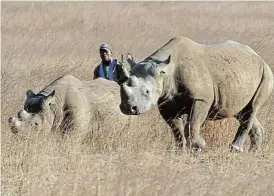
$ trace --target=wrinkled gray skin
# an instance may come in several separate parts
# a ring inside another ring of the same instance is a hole
[[[34,133],[33,131],[38,132],[53,131],[58,130],[64,133],[72,130],[76,130],[80,138],[84,138],[88,132],[99,127],[103,130],[110,130],[114,128],[113,123],[114,121],[121,129],[128,121],[128,116],[122,114],[119,108],[119,85],[112,81],[109,81],[101,78],[90,81],[81,81],[74,77],[69,75],[59,78],[47,86],[37,94],[35,94],[30,90],[26,91],[27,98],[24,105],[24,110],[18,111],[18,117],[13,117],[9,118],[9,124],[12,132],[23,136]]]
[[[260,108],[269,97],[273,89],[273,75],[269,67],[249,46],[243,45],[233,41],[228,41],[220,44],[210,45],[205,45],[199,44],[185,37],[175,37],[154,53],[143,61],[135,63],[131,55],[128,60],[132,67],[130,78],[122,85],[120,90],[121,98],[120,110],[124,113],[130,115],[137,115],[148,111],[152,105],[157,105],[162,116],[172,129],[178,149],[187,146],[201,149],[205,147],[205,141],[200,135],[200,128],[206,119],[221,119],[231,117],[235,117],[240,123],[239,127],[231,147],[238,151],[243,151],[243,146],[247,135],[250,135],[251,143],[250,151],[256,151],[261,149],[263,129],[256,116]]]

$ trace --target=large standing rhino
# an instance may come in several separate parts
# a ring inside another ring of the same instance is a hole
[[[67,75],[59,78],[47,86],[37,94],[35,94],[30,90],[27,91],[27,98],[24,106],[24,110],[19,111],[18,116],[9,118],[9,122],[12,132],[25,135],[34,131],[59,130],[66,132],[67,131],[76,129],[78,133],[79,137],[83,138],[90,130],[99,128],[104,130],[123,129],[130,119],[127,115],[122,114],[119,108],[120,99],[119,92],[119,85],[112,81],[109,81],[101,78],[90,81],[81,81],[74,77]]]
[[[162,116],[172,129],[176,142],[177,146],[181,148],[186,144],[200,149],[205,146],[205,141],[200,135],[200,128],[206,119],[220,119],[230,117],[234,117],[240,122],[240,126],[232,144],[232,149],[243,151],[243,144],[248,133],[251,139],[250,151],[256,151],[261,148],[263,128],[257,118],[257,114],[262,105],[269,97],[273,89],[273,75],[269,67],[262,58],[253,51],[249,46],[243,45],[233,41],[227,41],[223,43],[212,45],[207,45],[199,44],[185,37],[175,37],[146,59],[136,64],[133,59],[129,59],[132,65],[131,75],[128,80],[121,86],[121,102],[120,107],[122,112],[126,114],[136,115],[148,111],[152,105],[157,104]]]

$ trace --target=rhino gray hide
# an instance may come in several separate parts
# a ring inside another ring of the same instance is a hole
[[[223,43],[212,45],[205,45],[199,44],[185,37],[175,37],[154,53],[143,61],[136,64],[132,59],[131,64],[132,66],[131,75],[128,80],[121,86],[121,101],[120,108],[123,113],[132,115],[136,115],[148,111],[152,105],[158,104],[159,112],[172,129],[178,148],[184,148],[186,143],[187,146],[202,149],[205,145],[205,141],[200,135],[200,128],[206,119],[221,119],[229,117],[235,117],[241,123],[231,146],[234,150],[243,151],[243,146],[247,134],[249,134],[251,141],[250,151],[256,151],[261,149],[263,127],[261,125],[256,116],[261,107],[269,97],[273,89],[273,75],[269,67],[261,57],[252,50],[249,46],[243,45],[233,41],[227,41]]]
[[[119,98],[119,86],[117,83],[100,78],[90,81],[81,81],[74,77],[69,75],[67,76],[62,76],[47,86],[37,94],[35,94],[30,90],[27,91],[27,98],[24,106],[24,110],[19,111],[18,116],[9,118],[9,124],[12,131],[22,135],[35,131],[58,130],[65,132],[73,130],[77,130],[79,137],[83,138],[91,130],[99,128],[104,130],[121,129],[128,123],[129,117],[122,114],[119,108],[120,99]]]

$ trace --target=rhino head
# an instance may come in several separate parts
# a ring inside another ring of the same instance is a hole
[[[36,95],[30,90],[28,90],[26,94],[27,98],[24,105],[24,109],[18,112],[18,113],[17,117],[10,117],[8,121],[12,132],[21,135],[26,135],[33,132],[33,131],[37,132],[46,130],[50,130],[52,127],[54,119],[54,114],[52,108],[54,107],[55,101],[55,90],[54,90],[50,93],[47,95],[38,94]]]
[[[167,67],[171,62],[171,55],[167,59],[163,61],[156,60],[152,58],[148,58],[145,60],[137,64],[132,59],[131,64],[131,75],[126,82],[122,84],[120,89],[121,101],[120,107],[121,111],[125,114],[132,115],[137,115],[141,113],[144,113],[149,110],[152,106],[157,104],[159,98],[163,95],[164,89],[164,84],[168,76],[167,71]]]

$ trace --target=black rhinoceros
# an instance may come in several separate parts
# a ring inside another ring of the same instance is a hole
[[[73,130],[77,130],[79,137],[84,138],[87,133],[93,129],[99,128],[103,130],[122,129],[128,123],[130,119],[120,111],[119,106],[120,101],[119,90],[119,86],[117,83],[100,78],[95,80],[87,81],[82,81],[70,75],[66,75],[59,78],[47,86],[41,91],[35,95],[31,90],[27,90],[27,98],[24,105],[24,110],[18,111],[18,117],[9,117],[9,123],[10,127],[13,132],[21,135],[32,134],[33,132],[58,130],[65,132]]]
[[[121,86],[121,102],[120,107],[122,112],[126,114],[136,115],[148,111],[152,105],[158,104],[158,107],[162,116],[172,129],[178,147],[185,147],[185,144],[202,149],[205,145],[205,141],[200,135],[200,128],[206,119],[220,119],[230,117],[235,117],[240,122],[240,126],[232,144],[232,149],[243,151],[243,147],[246,136],[249,134],[251,141],[250,151],[256,151],[261,149],[263,128],[257,118],[257,114],[260,108],[269,97],[273,89],[273,75],[269,67],[262,58],[247,45],[243,45],[233,41],[227,41],[223,43],[211,45],[205,45],[197,43],[185,37],[175,37],[151,55],[144,60],[136,64],[133,60],[129,61],[132,65],[131,75],[128,80]]]

